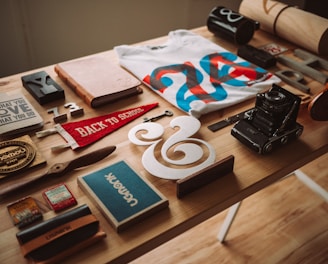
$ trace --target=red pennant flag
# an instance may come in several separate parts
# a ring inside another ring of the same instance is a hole
[[[74,149],[86,146],[102,138],[110,133],[126,124],[147,112],[154,108],[158,106],[158,103],[155,103],[147,105],[116,112],[101,116],[80,121],[61,124],[55,125],[56,129],[67,142],[73,150]]]

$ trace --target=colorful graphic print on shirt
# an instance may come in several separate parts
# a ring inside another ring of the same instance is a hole
[[[178,107],[187,112],[191,109],[190,104],[194,101],[202,101],[206,103],[221,101],[225,100],[228,96],[227,87],[231,89],[246,89],[256,83],[264,81],[272,77],[271,73],[246,61],[241,61],[237,62],[238,58],[235,54],[228,52],[216,53],[205,56],[200,60],[199,64],[202,69],[202,71],[190,62],[186,62],[182,64],[175,64],[159,67],[153,70],[151,74],[146,76],[143,80],[146,83],[153,89],[162,93],[174,86],[176,90],[175,93],[175,100]],[[214,89],[209,93],[202,85],[204,78],[208,78]],[[180,86],[177,90],[176,86],[177,78],[179,79]]]

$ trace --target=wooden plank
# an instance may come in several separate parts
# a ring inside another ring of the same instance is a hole
[[[234,157],[235,156],[231,155],[223,159],[204,169],[187,177],[177,181],[177,198],[181,198],[186,195],[205,185],[210,183],[222,176],[227,174],[233,171],[234,161]]]

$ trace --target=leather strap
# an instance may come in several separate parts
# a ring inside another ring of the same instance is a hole
[[[98,221],[95,217],[95,216],[90,214],[76,219],[74,220],[61,225],[47,232],[42,235],[35,238],[22,245],[21,244],[21,249],[24,256],[26,256],[31,252],[36,249],[49,243],[56,239],[65,235],[75,230],[87,225]]]

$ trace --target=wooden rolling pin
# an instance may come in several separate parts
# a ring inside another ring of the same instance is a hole
[[[241,14],[259,22],[262,30],[272,33],[312,52],[326,56],[328,55],[328,19],[321,17],[305,11],[276,1],[268,0],[242,0],[239,10]]]

